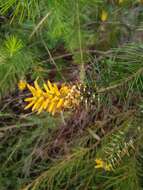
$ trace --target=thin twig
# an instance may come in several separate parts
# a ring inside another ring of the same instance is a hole
[[[61,72],[60,71],[56,63],[55,62],[54,58],[53,58],[51,53],[45,42],[41,36],[41,39],[46,50],[50,58],[50,60],[56,68],[58,73],[59,73],[61,77],[65,82],[65,79]]]
[[[102,51],[93,49],[93,50],[86,49],[82,49],[83,53],[96,53],[101,54],[105,56],[112,53],[113,51],[112,50],[106,51]],[[53,59],[56,60],[68,57],[73,55],[74,54],[80,54],[80,50],[76,50],[78,51],[75,51],[71,53],[66,53],[62,55],[57,56],[53,56]],[[44,63],[45,62],[49,62],[51,59],[50,58],[42,61]]]
[[[76,6],[77,4],[77,14],[78,28],[78,35],[79,41],[80,55],[81,62],[80,65],[81,63],[80,68],[80,78],[81,82],[83,82],[85,77],[84,61],[83,56],[82,46],[81,33],[80,22],[79,7],[78,0]]]
[[[51,13],[52,12],[48,12],[41,20],[36,26],[31,34],[29,38],[30,41],[31,39],[40,27],[49,16]]]
[[[15,129],[15,128],[20,129],[20,127],[28,127],[33,126],[34,126],[34,123],[27,123],[23,124],[20,124],[20,126],[19,128],[18,125],[13,125],[5,127],[0,128],[0,132],[3,132],[1,131],[6,132],[4,131]]]

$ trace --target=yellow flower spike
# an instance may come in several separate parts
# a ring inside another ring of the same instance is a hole
[[[100,158],[95,160],[96,163],[95,168],[98,169],[102,168],[103,169],[107,171],[111,171],[112,169],[112,168],[111,164],[109,164],[104,161]]]
[[[24,109],[26,110],[33,106],[35,102],[33,101],[27,105]]]
[[[53,87],[54,85],[54,90],[57,96],[61,95],[60,94],[60,93],[56,84],[54,82]]]
[[[48,110],[50,113],[52,112],[55,104],[56,103],[52,101],[52,102],[49,107]]]
[[[24,80],[20,80],[18,83],[18,87],[20,91],[21,91],[25,90],[27,86],[27,82]]]
[[[27,85],[27,86],[29,90],[32,94],[34,97],[36,95],[36,91],[34,87],[28,84]]]
[[[48,98],[44,103],[43,108],[45,110],[46,110],[50,101]]]
[[[44,102],[40,107],[39,109],[38,107],[38,111],[37,114],[40,114],[42,111],[44,107]]]
[[[42,91],[38,84],[37,80],[38,80],[37,78],[34,82],[35,89],[39,92],[42,93]]]
[[[124,0],[118,0],[119,5],[120,4],[124,2]]]
[[[78,105],[79,98],[80,94],[78,90],[77,92],[76,86],[72,86],[64,84],[59,88],[58,87],[55,83],[53,85],[49,80],[48,82],[43,84],[43,89],[39,86],[37,80],[34,81],[34,86],[27,84],[27,86],[32,95],[32,97],[25,98],[25,102],[28,102],[28,105],[24,108],[27,109],[32,107],[32,111],[34,111],[38,112],[38,114],[42,112],[42,111],[46,111],[52,114],[53,116],[55,113],[59,113],[64,110],[67,109],[71,108]]]
[[[99,164],[103,163],[102,159],[97,159],[94,161],[98,164]]]
[[[68,95],[68,94],[70,91],[70,89],[66,86],[63,85],[60,90],[60,92],[64,95]]]
[[[101,21],[105,22],[106,20],[107,22],[108,16],[108,12],[104,10],[102,10],[101,17]]]
[[[45,83],[43,84],[44,88],[49,95],[50,91]]]
[[[98,165],[94,167],[97,169],[102,168],[103,168],[103,165]]]
[[[61,98],[58,102],[57,106],[57,110],[59,108],[63,105],[64,100],[62,99]]]
[[[43,100],[43,97],[40,97],[36,102],[32,109],[32,111],[37,110],[38,110]]]
[[[96,164],[95,168],[102,168],[103,166],[103,160],[99,159],[97,159],[95,160]]]
[[[112,168],[111,164],[106,164],[104,167],[106,171],[111,171],[112,169]]]
[[[50,81],[48,80],[47,84],[48,82],[48,86],[52,93],[53,91],[53,87]]]

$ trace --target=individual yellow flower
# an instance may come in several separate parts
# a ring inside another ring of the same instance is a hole
[[[101,17],[101,21],[105,22],[106,20],[107,22],[108,16],[108,12],[104,10],[102,10]]]
[[[75,106],[79,104],[78,98],[80,95],[79,91],[75,88],[71,87],[73,86],[63,84],[59,89],[55,83],[53,85],[49,80],[48,82],[43,84],[43,89],[38,85],[37,81],[38,80],[34,81],[34,86],[27,84],[27,86],[32,95],[32,97],[29,97],[24,100],[29,103],[28,104],[25,108],[26,109],[32,107],[32,111],[36,111],[39,113],[43,112],[41,111],[46,111],[54,115],[55,113],[63,111],[65,109],[73,107],[71,106]]]
[[[44,68],[40,66],[35,66],[33,69],[34,71],[39,72],[44,72]]]
[[[111,171],[112,169],[112,168],[111,164],[108,164],[100,158],[95,160],[96,164],[95,168],[102,168],[107,171]]]
[[[119,5],[120,4],[123,3],[124,0],[118,0]]]
[[[23,91],[26,87],[27,86],[27,82],[25,80],[21,80],[18,82],[18,86],[19,90]]]

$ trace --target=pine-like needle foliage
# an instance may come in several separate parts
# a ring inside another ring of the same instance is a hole
[[[32,66],[32,61],[33,63],[32,56],[25,48],[24,45],[21,40],[14,36],[9,36],[4,42],[2,46],[1,44],[0,51],[0,87],[1,85],[0,92],[0,96],[5,95],[12,91],[16,88],[18,80],[24,78],[26,74]]]
[[[1,14],[7,14],[11,12],[10,17],[11,15],[11,22],[15,19],[19,18],[18,19],[20,23],[21,22],[26,18],[31,19],[29,18],[35,19],[35,18],[39,13],[39,1],[37,0],[36,1],[34,0],[29,1],[25,0],[24,1],[10,0],[4,1],[6,0],[1,0],[0,2]]]

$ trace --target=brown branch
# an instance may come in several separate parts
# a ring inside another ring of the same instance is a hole
[[[107,51],[93,50],[83,49],[82,51],[85,53],[96,53],[100,54],[105,55],[112,53],[112,50]],[[72,56],[74,54],[80,54],[80,51],[78,50],[76,51],[75,51],[72,53],[66,53],[62,55],[57,56],[53,56],[53,59],[56,60],[68,57]],[[44,62],[48,62],[52,60],[50,58],[42,61],[44,64]]]

